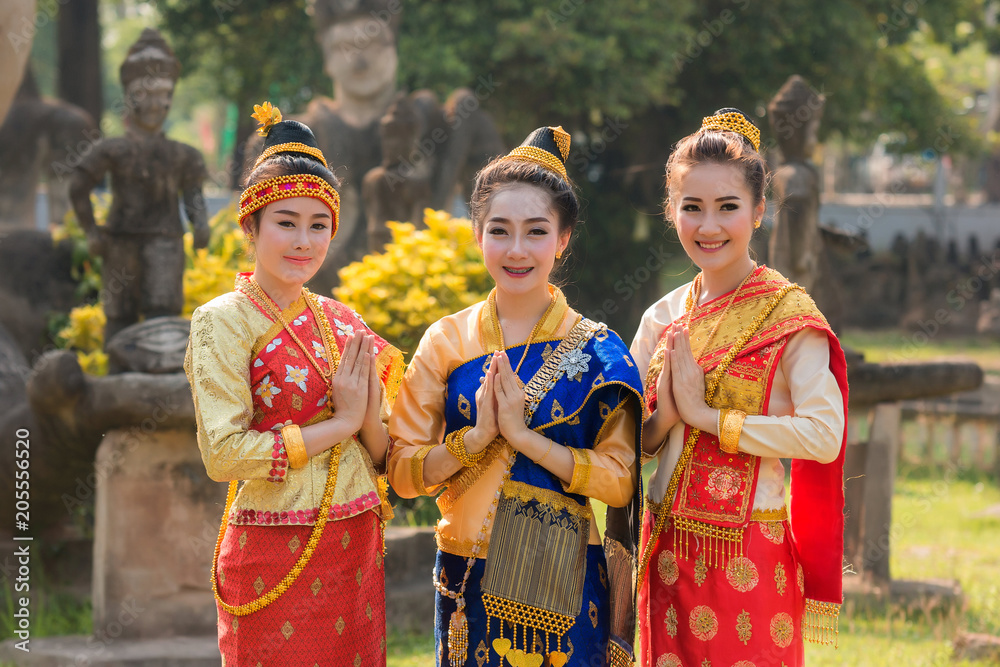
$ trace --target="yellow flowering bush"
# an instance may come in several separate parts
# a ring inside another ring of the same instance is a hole
[[[340,270],[341,286],[334,290],[335,297],[360,313],[375,331],[408,354],[412,353],[427,327],[437,320],[485,299],[492,285],[477,246],[471,222],[466,219],[454,218],[445,212],[426,209],[424,215],[425,229],[418,230],[412,223],[389,222],[393,240],[380,253],[370,254]]]
[[[106,319],[103,309],[100,304],[82,306],[75,308],[70,312],[68,325],[59,332],[56,337],[58,343],[65,347],[75,349],[81,366],[85,372],[97,375],[107,374],[107,355],[103,352],[104,336],[104,330]]]

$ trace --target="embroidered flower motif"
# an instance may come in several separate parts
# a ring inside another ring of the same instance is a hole
[[[669,653],[660,656],[657,660],[655,667],[682,667],[682,663],[680,659],[676,654]]]
[[[745,593],[753,589],[759,583],[759,576],[758,571],[754,563],[748,558],[744,556],[739,556],[730,559],[726,569],[726,576],[728,581],[737,591]]]
[[[740,660],[733,664],[732,667],[756,667],[755,663],[751,661],[747,660]]]
[[[699,605],[692,610],[689,617],[689,626],[692,633],[698,639],[704,641],[709,641],[714,638],[718,630],[718,620],[714,611],[706,605]]]
[[[725,469],[717,469],[710,474],[707,483],[706,487],[710,495],[717,500],[727,500],[733,496],[738,492],[740,483],[739,477],[735,472]]]
[[[781,522],[776,522],[763,521],[759,522],[760,531],[764,536],[764,537],[775,544],[779,545],[783,543],[785,532],[784,524]]]
[[[272,398],[277,394],[281,393],[281,389],[276,387],[270,380],[270,376],[269,374],[264,377],[255,393],[259,396],[266,406],[273,407]]]
[[[258,358],[259,359],[255,359],[253,366],[256,368],[263,366],[264,364],[262,360]]]
[[[580,375],[589,371],[589,362],[592,356],[575,347],[562,357],[558,366],[558,370],[564,371],[567,377],[578,379]]]
[[[286,364],[285,366],[287,375],[284,381],[294,384],[300,388],[304,393],[306,390],[306,381],[309,369],[308,367],[299,368]]]
[[[736,627],[738,638],[745,645],[747,645],[752,636],[752,626],[749,612],[743,609],[737,618]]]
[[[784,566],[782,563],[776,563],[774,578],[776,586],[776,589],[779,595],[783,596],[787,585],[787,578]]]
[[[297,326],[302,326],[307,320],[306,314],[303,314],[293,320],[292,321],[292,325]]]
[[[798,564],[796,573],[797,579],[797,583],[800,593],[804,595],[804,572],[801,564]]]
[[[780,612],[771,619],[770,626],[770,631],[771,637],[775,644],[780,648],[785,648],[790,645],[794,636],[794,625],[791,616],[784,612]]]
[[[676,637],[678,629],[678,618],[676,609],[672,604],[665,613],[664,622],[666,633],[672,638]]]
[[[701,552],[696,560],[694,571],[694,578],[696,585],[700,587],[706,581],[708,569],[706,562],[705,553]]]
[[[279,431],[286,426],[290,425],[293,423],[291,419],[289,419],[281,423],[277,423],[271,427],[271,430]]]
[[[315,340],[311,341],[313,348],[314,353],[316,358],[321,359],[326,359],[326,355],[325,350],[323,344]]]
[[[335,318],[335,324],[337,328],[337,333],[341,336],[345,337],[354,333],[354,329],[353,325],[344,323],[340,320]]]
[[[271,352],[282,344],[282,338],[276,338],[266,346],[266,352]]]
[[[679,576],[679,568],[674,554],[670,551],[664,551],[659,555],[657,564],[659,576],[665,585],[671,585],[675,583]]]

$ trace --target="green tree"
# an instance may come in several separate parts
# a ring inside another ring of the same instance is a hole
[[[307,0],[157,0],[156,5],[169,40],[184,67],[184,74],[202,71],[208,73],[217,84],[216,94],[234,103],[238,111],[236,146],[241,147],[256,125],[249,115],[253,105],[267,98],[288,113],[300,110],[312,96],[329,90],[331,85],[323,70],[321,53],[315,42],[313,24],[306,12]],[[236,170],[242,162],[241,154],[236,154]]]

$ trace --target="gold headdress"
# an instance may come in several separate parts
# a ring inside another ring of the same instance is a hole
[[[760,130],[746,118],[742,112],[734,109],[724,109],[714,115],[703,118],[702,125],[700,131],[729,131],[734,132],[746,138],[753,146],[755,150],[759,152],[760,146]]]
[[[502,160],[519,160],[533,162],[559,175],[569,181],[565,164],[569,154],[571,137],[560,125],[556,127],[542,127],[535,130],[529,135],[521,145],[511,151]]]
[[[340,197],[337,191],[322,177],[310,174],[291,174],[267,179],[254,184],[246,189],[241,197],[238,218],[241,225],[246,217],[272,202],[288,198],[307,196],[321,200],[330,208],[332,215],[332,235],[336,234],[339,222]],[[302,123],[292,120],[283,120],[279,109],[265,101],[262,105],[255,105],[253,117],[262,125],[257,132],[265,137],[264,149],[254,164],[254,169],[271,156],[280,153],[304,154],[328,168],[327,163],[310,128]]]

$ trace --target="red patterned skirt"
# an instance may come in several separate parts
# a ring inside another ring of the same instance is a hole
[[[789,535],[788,521],[750,521],[744,535],[741,556],[731,557],[723,568],[710,566],[703,540],[691,537],[685,558],[674,555],[674,523],[669,520],[651,556],[645,583],[638,594],[640,662],[644,667],[700,667],[706,660],[714,667],[761,667],[773,665],[800,666],[805,664],[801,623],[804,608],[803,575]],[[654,518],[651,513],[645,512],[641,543],[648,541]]]
[[[316,551],[296,581],[283,595],[262,610],[238,618],[218,608],[219,645],[224,667],[284,665],[304,665],[385,666],[386,658],[385,591],[380,521],[374,512],[366,511],[359,515],[327,523]],[[292,568],[306,545],[313,526],[228,525],[219,556],[220,595],[227,604],[243,604],[272,589]]]

